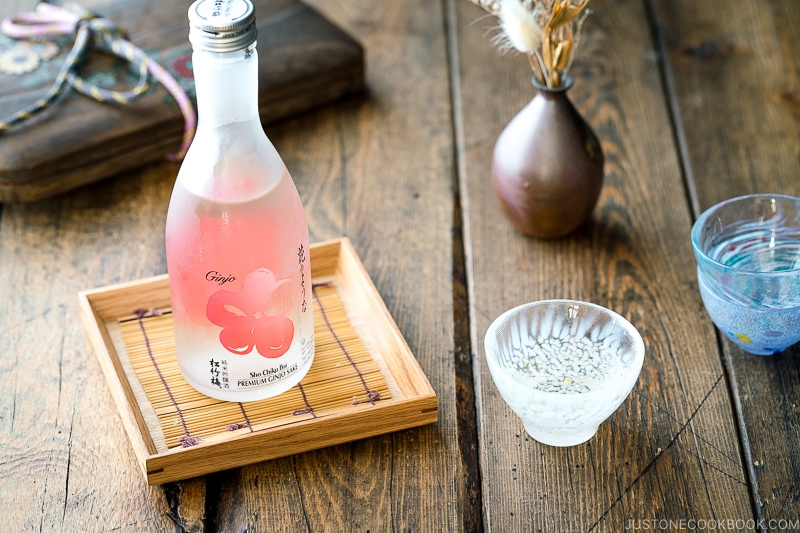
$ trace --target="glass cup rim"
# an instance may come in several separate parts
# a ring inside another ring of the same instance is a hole
[[[528,386],[520,382],[518,378],[499,363],[496,350],[489,348],[498,347],[497,332],[501,324],[505,323],[509,317],[520,313],[529,308],[563,304],[576,304],[594,309],[602,314],[610,316],[626,333],[632,341],[634,358],[627,370],[623,383],[627,383],[630,376],[634,376],[633,384],[637,380],[643,366],[645,351],[644,342],[640,334],[630,321],[614,311],[595,303],[572,299],[544,299],[525,303],[509,309],[501,314],[490,324],[484,337],[484,348],[486,359],[491,371],[493,366],[512,381],[526,388],[529,393],[551,397],[556,395],[584,399],[603,396],[608,394],[608,389],[597,390],[572,394],[564,394],[556,392],[549,392]]]
[[[764,278],[773,277],[795,276],[800,270],[800,265],[796,268],[771,272],[758,272],[727,265],[710,257],[700,245],[700,234],[710,218],[722,209],[730,205],[756,199],[776,198],[796,204],[800,212],[800,197],[775,193],[754,193],[725,199],[704,210],[694,223],[691,230],[691,241],[698,264],[702,261],[724,272],[738,275],[755,276]]]

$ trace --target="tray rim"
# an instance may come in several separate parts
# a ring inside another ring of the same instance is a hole
[[[431,423],[438,420],[438,404],[436,394],[348,239],[343,237],[310,245],[312,280],[330,278],[340,295],[340,286],[354,298],[340,298],[349,318],[359,309],[358,321],[366,321],[358,331],[359,337],[367,330],[376,334],[366,344],[373,358],[377,360],[387,382],[392,382],[400,394],[373,404],[361,404],[346,413],[338,413],[230,437],[221,441],[158,452],[143,417],[110,335],[108,325],[124,317],[107,304],[122,295],[134,292],[145,302],[159,295],[168,302],[168,275],[164,274],[83,291],[78,296],[82,320],[111,392],[139,464],[149,484],[161,484],[255,463]],[[346,433],[334,431],[344,423],[349,423]]]

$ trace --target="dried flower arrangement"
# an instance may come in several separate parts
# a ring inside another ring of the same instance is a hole
[[[582,25],[589,12],[585,9],[589,0],[469,0],[498,18],[501,32],[494,39],[494,43],[503,51],[515,49],[527,56],[533,70],[535,78],[540,85],[552,88],[559,87],[563,84],[578,45]]]

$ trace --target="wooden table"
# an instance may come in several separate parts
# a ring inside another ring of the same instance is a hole
[[[592,0],[569,96],[600,137],[606,156],[605,184],[591,223],[571,237],[549,241],[527,239],[508,225],[491,190],[489,175],[492,145],[505,124],[534,94],[524,57],[502,56],[488,44],[494,22],[465,0],[397,0],[393,2],[310,0],[311,4],[358,39],[366,47],[368,94],[270,127],[267,131],[293,173],[307,209],[312,242],[348,236],[439,397],[438,423],[162,486],[147,486],[136,462],[100,368],[78,317],[78,291],[164,273],[164,219],[177,167],[166,161],[38,203],[2,205],[0,224],[0,529],[6,531],[416,531],[621,531],[635,528],[666,531],[713,525],[763,531],[800,529],[800,346],[764,359],[747,354],[720,337],[702,307],[688,232],[700,211],[723,199],[752,192],[778,192],[800,196],[800,4],[794,0],[699,2],[692,0]],[[587,300],[616,310],[640,329],[648,351],[640,379],[630,397],[587,444],[555,449],[533,441],[499,395],[484,363],[482,339],[489,324],[499,313],[522,302],[557,297]]]

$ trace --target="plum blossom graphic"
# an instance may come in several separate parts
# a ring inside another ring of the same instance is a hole
[[[292,306],[293,300],[292,281],[288,279],[276,280],[275,276],[269,269],[261,268],[249,274],[244,281],[241,292],[221,290],[213,294],[209,299],[206,311],[207,318],[214,324],[223,328],[219,336],[222,346],[232,353],[239,355],[249,354],[255,346],[258,353],[265,358],[277,358],[283,355],[290,347],[294,334],[294,323],[285,315]]]

